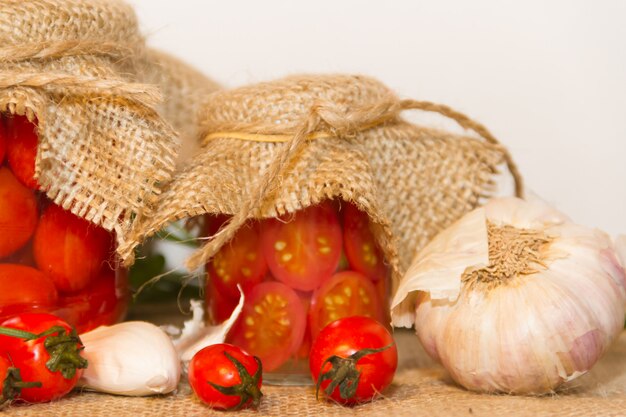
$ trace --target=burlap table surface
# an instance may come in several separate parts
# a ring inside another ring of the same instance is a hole
[[[534,397],[475,394],[455,385],[441,366],[435,363],[426,355],[412,331],[396,330],[395,335],[399,348],[400,364],[393,385],[378,400],[352,408],[316,400],[313,387],[289,387],[263,386],[264,396],[258,411],[246,410],[236,414],[254,416],[373,416],[386,415],[395,417],[444,415],[449,416],[593,416],[626,416],[626,332],[623,333],[604,358],[586,375],[574,381],[558,393],[550,396]],[[186,383],[182,383],[177,393],[169,396],[142,398],[132,398],[85,392],[75,393],[54,403],[12,407],[0,413],[7,416],[39,416],[43,417],[70,416],[90,417],[145,416],[225,416],[223,412],[211,410],[194,397]],[[181,315],[171,316],[168,309],[161,308],[157,314],[152,309],[134,313],[131,319],[148,319],[156,323],[179,323],[182,319]]]

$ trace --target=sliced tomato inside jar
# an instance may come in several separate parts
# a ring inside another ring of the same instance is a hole
[[[262,281],[267,272],[267,264],[261,250],[258,223],[243,225],[231,241],[223,246],[217,254],[212,259],[208,268],[210,281],[212,280],[219,296],[226,296],[232,299],[239,300],[238,284],[246,292]]]
[[[328,279],[337,268],[341,254],[342,238],[341,228],[338,217],[331,203],[324,203],[316,206],[312,206],[292,215],[284,216],[279,219],[267,219],[262,224],[262,248],[269,267],[272,273],[276,278],[294,289],[302,291],[311,291],[320,286],[322,282]]]
[[[311,334],[314,341],[322,329],[330,323],[341,318],[353,316],[365,316],[381,321],[383,317],[383,307],[377,294],[377,290],[372,282],[366,277],[360,273],[352,271],[344,271],[336,274],[313,294],[309,315],[309,321]]]
[[[261,359],[265,371],[271,371],[277,369],[296,353],[302,342],[306,325],[305,310],[297,293],[286,285],[279,282],[265,282],[256,286],[247,294],[243,310],[236,325],[229,335],[230,342],[240,347]]]
[[[385,279],[387,275],[387,269],[384,263],[384,257],[369,227],[369,216],[352,204],[346,204],[343,208],[344,240],[345,252],[349,263],[352,269],[363,274],[374,281]]]
[[[57,291],[51,278],[40,271],[34,268],[26,266],[13,264],[0,264],[0,318],[4,318],[18,313],[38,310],[45,311],[56,304],[58,297]]]
[[[6,135],[6,120],[4,116],[0,116],[0,166],[3,164],[5,155],[6,155],[7,142]]]
[[[15,115],[6,119],[7,125],[7,157],[9,166],[18,180],[26,186],[32,189],[38,190],[40,188],[38,182],[34,177],[35,171],[35,165],[38,143],[37,127],[24,116]]]
[[[205,298],[210,322],[214,325],[222,323],[231,316],[238,303],[239,299],[232,299],[218,292],[215,286],[214,280],[207,278],[205,289]]]

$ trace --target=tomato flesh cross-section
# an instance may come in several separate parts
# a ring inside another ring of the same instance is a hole
[[[382,252],[379,247],[369,227],[369,218],[367,214],[361,211],[352,204],[346,204],[343,208],[344,236],[344,243],[346,255],[352,269],[363,274],[372,280],[377,281],[386,278],[387,273]]]
[[[256,286],[247,294],[243,310],[237,324],[228,336],[231,342],[261,359],[265,371],[271,371],[277,369],[296,353],[302,342],[306,326],[305,311],[301,301],[297,293],[286,285],[279,282],[264,282]]]
[[[341,318],[353,316],[365,316],[381,321],[383,317],[383,309],[375,287],[371,281],[360,273],[352,271],[345,271],[336,274],[313,294],[309,315],[310,330],[314,340],[321,330],[330,323]]]
[[[341,226],[338,217],[331,204],[325,203],[316,206],[312,206],[293,215],[284,216],[280,219],[270,219],[263,221],[262,238],[263,252],[273,276],[278,280],[299,291],[311,291],[320,286],[322,282],[328,279],[337,268],[341,254],[342,238]]]

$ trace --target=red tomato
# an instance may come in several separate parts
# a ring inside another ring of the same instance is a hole
[[[31,402],[46,402],[63,397],[73,389],[82,374],[82,369],[87,366],[86,360],[79,355],[82,345],[75,331],[66,322],[50,314],[24,313],[5,321],[0,325],[4,328],[17,329],[38,335],[53,328],[61,329],[54,332],[49,335],[38,337],[27,341],[17,337],[0,335],[0,345],[19,369],[24,380],[41,382],[42,387],[27,388],[23,389],[19,397],[22,401]],[[55,351],[56,367],[51,364],[52,370],[47,366],[52,356],[44,345],[47,339],[55,344],[50,351]]]
[[[37,224],[38,216],[37,201],[34,193],[19,182],[7,168],[0,168],[0,258],[8,256],[15,252],[27,243],[34,231]]]
[[[58,298],[57,291],[52,280],[47,276],[38,270],[30,267],[12,264],[0,264],[0,318],[37,308],[54,306]]]
[[[352,269],[363,274],[372,280],[377,281],[386,278],[387,274],[387,270],[384,263],[384,257],[369,227],[369,218],[367,214],[361,211],[352,204],[346,204],[343,208],[344,238],[344,243],[346,255]]]
[[[208,268],[209,276],[220,296],[226,296],[232,299],[239,299],[238,283],[245,292],[262,281],[268,269],[267,264],[261,251],[257,222],[241,227],[232,241],[224,245],[211,261]]]
[[[238,303],[238,299],[232,299],[217,292],[213,280],[207,278],[205,290],[205,297],[210,317],[210,322],[215,325],[222,323],[231,316]]]
[[[28,121],[27,117],[18,115],[8,118],[7,135],[8,142],[7,147],[7,154],[9,166],[19,181],[26,186],[37,191],[40,187],[34,176],[35,172],[35,162],[38,144],[38,136],[36,130],[36,125]]]
[[[27,382],[22,380],[20,369],[15,367],[11,359],[6,353],[0,351],[0,411],[2,407],[16,399],[20,395],[22,388],[40,387],[42,383],[36,382]]]
[[[353,271],[344,271],[336,274],[313,294],[309,315],[311,333],[314,339],[325,326],[338,319],[351,316],[366,316],[379,320],[383,320],[383,308],[377,294],[376,289],[371,281],[361,274]]]
[[[262,237],[263,252],[272,273],[276,278],[293,288],[302,291],[311,291],[318,287],[324,280],[328,279],[337,268],[341,254],[342,235],[341,228],[337,215],[330,203],[325,203],[316,206],[312,206],[301,211],[294,215],[289,215],[279,219],[268,219],[263,222]]]
[[[99,275],[88,287],[78,293],[61,297],[59,301],[60,308],[53,312],[75,327],[79,334],[87,332],[103,325],[111,325],[120,321],[126,314],[127,301],[130,295],[128,291],[127,282],[124,272],[120,271],[118,277],[113,270],[107,270]]]
[[[7,142],[6,135],[7,137],[6,130],[6,120],[4,116],[0,116],[0,166],[3,164],[5,155],[6,155]]]
[[[194,355],[188,367],[189,382],[196,395],[204,402],[213,408],[221,410],[226,410],[257,407],[261,398],[262,374],[262,365],[260,360],[235,346],[227,344],[216,344],[204,348]]]
[[[296,353],[303,339],[306,325],[305,310],[297,293],[285,285],[279,282],[264,282],[253,288],[246,296],[244,307],[237,324],[229,335],[232,343],[259,357],[263,363],[266,370],[271,371],[277,369]]]
[[[375,320],[365,317],[356,316],[341,319],[332,323],[323,329],[313,343],[310,355],[309,364],[312,377],[314,382],[329,398],[342,404],[351,405],[370,401],[379,393],[391,384],[397,365],[397,349],[392,336],[387,329]]]
[[[37,265],[44,272],[50,275],[59,291],[66,293],[77,292],[87,287],[97,275],[107,260],[111,245],[111,236],[109,232],[74,215],[58,206],[51,204],[44,210],[34,236],[34,254]]]

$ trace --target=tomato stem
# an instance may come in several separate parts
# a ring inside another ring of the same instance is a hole
[[[262,364],[259,358],[254,355],[254,359],[257,364],[257,370],[252,377],[243,364],[227,352],[223,351],[224,355],[231,361],[237,370],[241,380],[241,383],[233,386],[222,386],[209,381],[207,381],[211,386],[219,392],[225,395],[236,396],[240,396],[240,402],[233,410],[239,410],[251,400],[251,404],[253,408],[257,408],[263,395],[258,385],[262,374]]]
[[[73,378],[76,373],[76,369],[82,369],[87,367],[87,360],[79,355],[83,348],[82,343],[74,327],[68,335],[65,328],[61,326],[54,326],[44,332],[37,334],[18,329],[0,326],[0,335],[19,338],[28,341],[45,337],[44,346],[49,354],[50,358],[46,363],[46,367],[52,372],[61,372],[64,378],[69,379]]]
[[[350,356],[346,358],[335,355],[329,357],[322,363],[316,385],[316,399],[319,399],[319,392],[322,382],[329,380],[331,381],[324,391],[329,398],[335,389],[339,388],[340,397],[346,401],[354,397],[360,380],[361,373],[356,367],[357,362],[364,357],[370,355],[382,352],[392,347],[394,343],[377,349],[371,348],[359,350]],[[331,365],[330,369],[324,373],[322,371],[327,362]]]
[[[2,386],[2,391],[0,395],[0,410],[4,406],[8,404],[13,400],[18,397],[22,389],[27,388],[38,388],[42,386],[42,382],[24,382],[21,377],[20,370],[15,367],[9,367]]]

